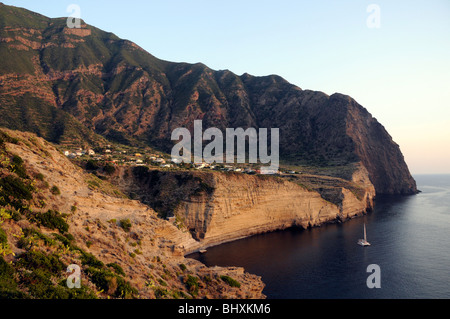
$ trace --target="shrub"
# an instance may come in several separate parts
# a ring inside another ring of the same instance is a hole
[[[18,221],[22,219],[22,215],[18,212],[14,210],[12,211],[11,212],[11,218],[15,221],[17,222]]]
[[[96,258],[95,256],[89,253],[88,253],[81,249],[75,246],[73,248],[81,253],[81,257],[80,257],[82,264],[82,265],[86,265],[91,267],[94,268],[102,268],[104,265],[104,263]]]
[[[121,219],[119,222],[120,227],[122,227],[123,228],[125,232],[129,232],[131,228],[132,225],[129,219]]]
[[[52,210],[48,210],[46,213],[36,214],[35,218],[39,223],[45,227],[52,229],[56,229],[60,231],[60,233],[64,233],[68,231],[69,227],[69,226],[60,213],[56,211]]]
[[[27,297],[24,293],[17,290],[17,284],[14,279],[15,275],[15,271],[13,267],[9,264],[0,256],[0,299],[22,299]]]
[[[20,156],[16,155],[14,155],[12,159],[12,163],[13,171],[20,177],[26,179],[28,178],[28,174],[27,176],[26,170],[23,166],[23,160]]]
[[[220,278],[225,282],[232,287],[235,287],[240,288],[241,284],[239,282],[232,278],[228,276],[224,275],[223,274]]]
[[[86,164],[86,170],[88,170],[93,171],[98,169],[100,167],[97,164],[97,162],[92,160],[88,160]]]
[[[63,245],[70,247],[71,245],[71,241],[73,240],[73,236],[67,233],[65,236],[55,233],[52,234],[52,235],[55,239],[60,241]],[[68,236],[66,235],[70,235],[70,237]]]
[[[50,190],[50,192],[54,195],[60,195],[61,193],[58,187],[57,186],[53,186]]]
[[[182,271],[185,271],[187,268],[185,264],[180,264],[179,266]]]
[[[2,143],[6,142],[14,144],[18,144],[19,140],[16,138],[12,137],[7,133],[3,131],[0,131],[0,144],[4,144]]]
[[[139,292],[132,286],[126,281],[121,277],[115,274],[108,270],[104,269],[97,269],[89,267],[86,271],[89,275],[92,282],[100,289],[107,293],[119,298],[130,298]]]
[[[198,295],[199,286],[198,283],[199,278],[190,275],[189,274],[185,283],[189,291],[194,297]]]
[[[50,246],[54,245],[55,243],[54,239],[51,238],[43,234],[37,230],[32,228],[24,228],[23,231],[24,237],[22,237],[19,241],[20,245],[22,248],[26,248],[35,241],[36,237],[38,239],[40,239],[43,241],[45,245]]]
[[[6,232],[1,228],[0,229],[0,244],[6,244],[8,243],[7,236]]]
[[[111,263],[107,264],[107,266],[113,268],[116,274],[120,275],[125,276],[125,273],[122,267],[116,263]]]
[[[160,287],[157,287],[153,288],[155,295],[156,299],[162,299],[168,296],[169,295],[169,291],[167,289]]]
[[[0,206],[5,206],[8,204],[10,204],[17,209],[22,208],[21,200],[31,200],[34,189],[33,187],[24,183],[21,179],[16,177],[12,175],[9,175],[0,179]]]
[[[35,270],[39,269],[43,272],[47,272],[51,274],[56,274],[60,272],[66,268],[63,262],[61,262],[58,256],[54,254],[46,255],[44,253],[36,251],[28,251],[19,256],[18,265],[26,269],[31,270]]]
[[[5,210],[7,209],[1,208],[0,209],[0,225],[1,225],[7,220],[11,219],[12,216],[10,215],[9,211]]]

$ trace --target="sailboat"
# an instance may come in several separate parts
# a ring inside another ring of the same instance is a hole
[[[364,222],[364,239],[360,239],[358,240],[358,244],[362,246],[370,246],[371,244],[367,241],[366,232],[366,227]]]

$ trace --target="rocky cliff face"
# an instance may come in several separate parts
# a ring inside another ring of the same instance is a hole
[[[188,171],[176,172],[154,170],[138,167],[119,172],[115,178],[115,184],[125,191],[136,194],[143,202],[148,204],[164,216],[174,216],[175,222],[180,228],[189,230],[196,243],[186,243],[184,248],[187,252],[257,234],[298,226],[304,228],[318,226],[328,222],[342,221],[372,210],[375,191],[368,177],[367,171],[362,167],[355,171],[351,182],[337,178],[312,176],[302,176],[302,181],[293,176],[285,177],[252,176],[244,174]],[[314,184],[320,191],[313,191]],[[306,179],[311,183],[304,187]]]
[[[121,143],[144,143],[169,152],[172,146],[171,133],[177,127],[192,128],[194,119],[202,119],[205,127],[216,127],[223,130],[229,127],[280,128],[280,150],[283,161],[296,164],[329,165],[344,165],[357,162],[363,162],[378,193],[395,194],[414,194],[417,190],[399,148],[380,124],[361,106],[349,97],[338,94],[330,96],[323,93],[301,89],[278,76],[255,77],[248,74],[240,76],[226,70],[215,71],[202,64],[172,63],[158,59],[141,49],[135,44],[85,24],[78,30],[67,29],[64,19],[52,19],[15,7],[0,5],[0,56],[3,62],[0,66],[0,109],[3,114],[0,125],[15,129],[32,131],[49,140],[59,143],[83,140],[93,144],[102,139],[96,134]]]

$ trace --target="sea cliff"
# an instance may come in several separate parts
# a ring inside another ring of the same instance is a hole
[[[179,243],[186,254],[207,247],[250,236],[296,226],[303,228],[314,227],[331,222],[339,222],[366,213],[372,209],[375,190],[368,177],[367,171],[361,165],[354,171],[351,181],[325,176],[303,175],[297,177],[293,175],[279,176],[250,175],[239,173],[206,172],[194,171],[169,171],[153,170],[141,167],[125,168],[115,176],[115,184],[125,192],[137,197],[157,211],[161,216],[170,220],[180,228],[189,231],[195,241]]]

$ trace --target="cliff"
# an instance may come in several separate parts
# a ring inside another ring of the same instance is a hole
[[[279,128],[281,160],[286,163],[322,166],[334,166],[361,163],[366,169],[378,194],[415,194],[417,189],[399,148],[382,126],[369,112],[350,97],[340,94],[327,95],[317,91],[304,90],[275,75],[257,77],[246,74],[239,76],[227,70],[215,71],[202,64],[175,63],[160,60],[133,43],[84,23],[79,31],[67,28],[65,19],[51,19],[24,9],[0,5],[0,90],[0,125],[13,129],[31,131],[55,143],[77,143],[83,141],[92,145],[103,143],[104,138],[121,143],[147,145],[168,152],[172,148],[171,133],[177,127],[192,128],[194,119],[202,119],[204,127],[231,128]]]
[[[32,134],[1,129],[0,137],[0,298],[36,298],[40,299],[99,298],[264,298],[262,291],[264,286],[260,277],[246,273],[243,268],[229,267],[218,267],[208,268],[198,261],[184,258],[181,246],[196,244],[188,232],[183,232],[168,221],[158,218],[154,210],[136,200],[131,200],[114,186],[76,166],[46,141]],[[67,274],[66,269],[71,263],[81,267],[81,289],[67,289],[66,284]],[[223,280],[223,276],[229,276],[239,283],[241,287],[232,287]]]
[[[310,175],[287,175],[283,177],[249,175],[237,173],[204,172],[194,171],[168,171],[152,170],[145,167],[125,168],[116,174],[113,183],[126,192],[132,194],[156,210],[163,217],[175,216],[175,224],[182,229],[187,229],[196,241],[183,243],[185,253],[249,236],[296,226],[304,228],[318,226],[328,222],[342,221],[372,210],[375,191],[363,166],[359,167],[354,173],[351,181],[333,177]]]

